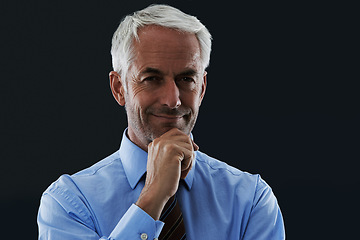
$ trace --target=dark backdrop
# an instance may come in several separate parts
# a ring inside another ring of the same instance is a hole
[[[358,60],[354,6],[339,5],[328,2],[271,2],[236,3],[232,1],[63,1],[12,1],[0,2],[1,20],[1,129],[1,194],[2,236],[36,240],[37,234],[36,216],[41,194],[48,185],[64,173],[71,174],[91,165],[117,150],[123,130],[127,126],[125,112],[112,98],[107,76],[111,69],[110,43],[112,35],[124,15],[147,6],[153,2],[168,3],[198,17],[209,29],[214,39],[210,66],[208,70],[208,88],[194,132],[195,139],[201,150],[242,170],[260,174],[272,187],[277,197],[284,216],[288,239],[349,239],[356,231],[358,192],[357,164],[359,157],[359,102],[356,81],[359,81]]]

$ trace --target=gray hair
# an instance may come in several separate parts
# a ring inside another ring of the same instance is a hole
[[[115,32],[112,39],[112,46],[111,50],[113,69],[120,74],[122,79],[126,79],[127,72],[134,57],[133,48],[133,40],[135,39],[139,42],[138,33],[138,28],[150,25],[156,25],[177,30],[183,32],[194,33],[199,41],[202,65],[204,70],[208,67],[210,59],[211,43],[212,38],[211,35],[205,26],[195,17],[184,13],[176,8],[167,5],[157,4],[156,5],[152,5],[142,10],[135,12],[131,15],[129,15],[124,18]]]

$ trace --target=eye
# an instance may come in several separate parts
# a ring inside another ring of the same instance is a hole
[[[156,76],[150,76],[145,78],[144,77],[143,81],[151,82],[160,81],[160,78]]]
[[[179,79],[182,81],[187,82],[194,82],[194,79],[191,77],[183,77]]]
[[[189,77],[183,76],[185,77],[179,77],[176,81],[176,83],[179,88],[179,89],[186,90],[186,91],[194,89],[195,85],[196,87],[196,82],[194,78],[193,77]]]

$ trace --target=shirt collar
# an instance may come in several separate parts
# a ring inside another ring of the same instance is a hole
[[[121,161],[124,168],[125,173],[129,183],[132,189],[134,189],[144,174],[146,173],[147,159],[148,154],[146,152],[129,140],[126,133],[127,129],[123,132],[123,135],[119,151]],[[193,182],[195,165],[196,161],[194,161],[192,168],[189,172],[187,176],[184,181],[184,183],[187,187],[190,191]]]

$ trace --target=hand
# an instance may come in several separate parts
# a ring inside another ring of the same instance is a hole
[[[158,138],[148,145],[147,174],[144,187],[136,204],[156,220],[159,219],[162,210],[168,199],[174,195],[178,188],[180,179],[185,179],[192,166],[194,159],[194,151],[198,151],[198,147],[189,136],[185,134],[176,128],[170,130]]]

